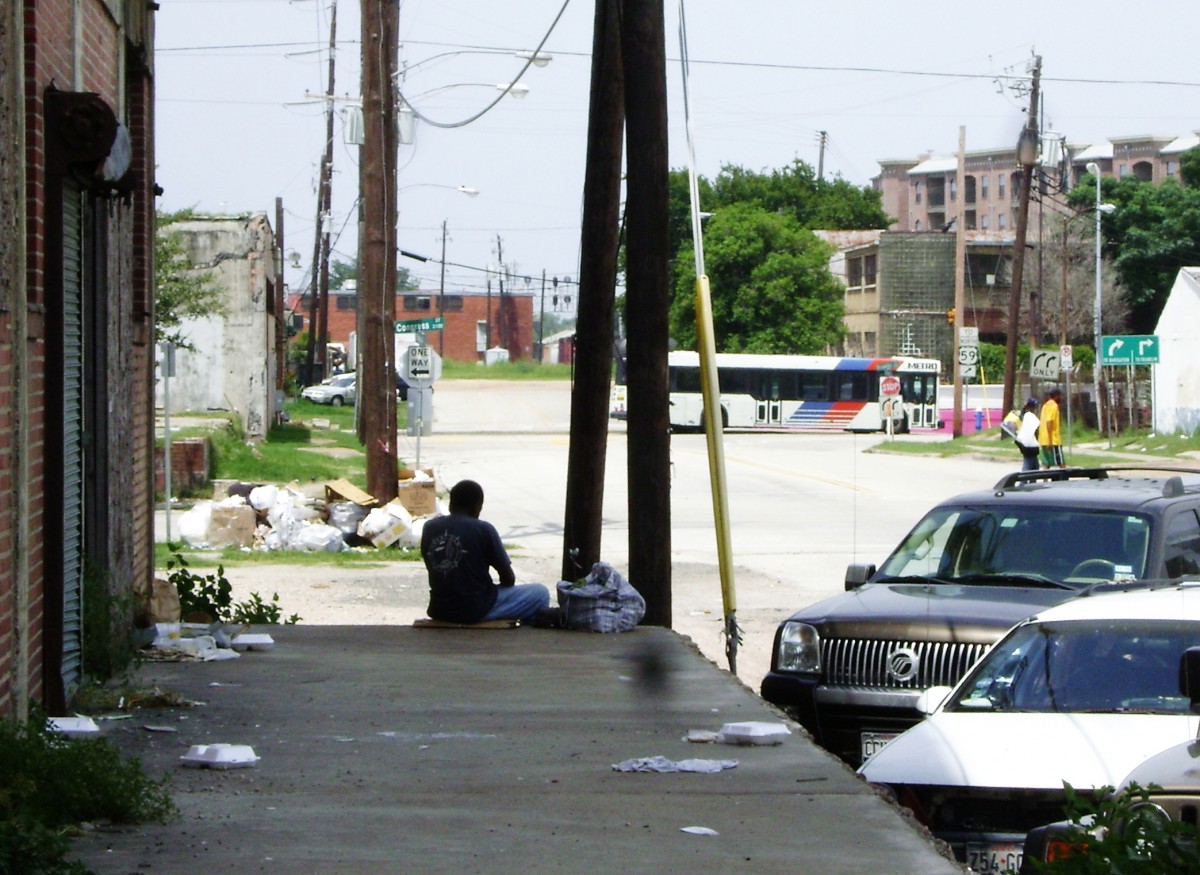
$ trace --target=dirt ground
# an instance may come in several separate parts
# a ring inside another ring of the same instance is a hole
[[[426,575],[419,561],[372,567],[300,566],[259,564],[226,568],[225,575],[232,585],[234,602],[247,600],[253,592],[268,601],[276,592],[285,618],[297,613],[305,624],[336,625],[403,625],[425,616],[428,594]],[[718,572],[715,566],[679,564],[673,566],[672,607],[673,629],[694,641],[702,653],[722,668],[727,668]],[[737,578],[740,591],[762,595],[763,608],[749,603],[736,614],[744,636],[737,655],[738,677],[756,692],[769,664],[770,649],[776,625],[788,611],[767,606],[773,601],[768,594],[780,584],[754,572],[739,568]],[[556,604],[554,585],[560,572],[558,556],[538,556],[515,550],[512,557],[518,581],[542,582],[550,587],[552,604]]]

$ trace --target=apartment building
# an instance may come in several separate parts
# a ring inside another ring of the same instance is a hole
[[[944,228],[957,216],[960,196],[963,200],[966,230],[988,232],[1000,239],[1011,239],[1014,233],[1022,178],[1014,147],[966,152],[964,163],[965,175],[964,192],[957,192],[957,156],[927,154],[908,159],[880,161],[881,172],[871,181],[875,189],[881,192],[883,210],[896,219],[888,230],[907,231],[934,231]],[[1130,176],[1156,183],[1178,177],[1181,154],[1200,145],[1200,133],[1183,136],[1135,136],[1115,138],[1092,144],[1063,143],[1056,135],[1044,135],[1043,160],[1034,181],[1047,196],[1037,199],[1042,209],[1065,211],[1064,198],[1053,196],[1079,183],[1087,171],[1087,164],[1095,162],[1104,177],[1126,178]],[[1029,223],[1029,239],[1037,239],[1036,222]]]

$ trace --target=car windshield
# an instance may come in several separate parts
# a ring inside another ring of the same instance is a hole
[[[1177,620],[1095,620],[1054,623],[1033,623],[1019,627],[995,646],[966,679],[946,705],[946,711],[1153,713],[1186,714],[1189,710],[1189,700],[1179,689],[1179,665],[1183,652],[1200,637],[1200,623]]]
[[[935,583],[1065,586],[1081,588],[1100,580],[1126,581],[1144,577],[1150,540],[1151,521],[1143,515],[1111,511],[1010,506],[998,507],[951,506],[935,508],[908,535],[871,580],[877,582],[920,579]]]

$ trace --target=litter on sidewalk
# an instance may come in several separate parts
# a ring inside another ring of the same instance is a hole
[[[650,772],[669,773],[690,772],[711,774],[738,767],[738,760],[687,759],[674,762],[662,756],[653,756],[629,759],[612,765],[613,770],[623,772]]]

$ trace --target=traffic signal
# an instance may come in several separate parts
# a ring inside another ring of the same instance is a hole
[[[956,312],[955,308],[949,308],[946,312],[946,318],[947,324],[953,326],[956,320]]]

